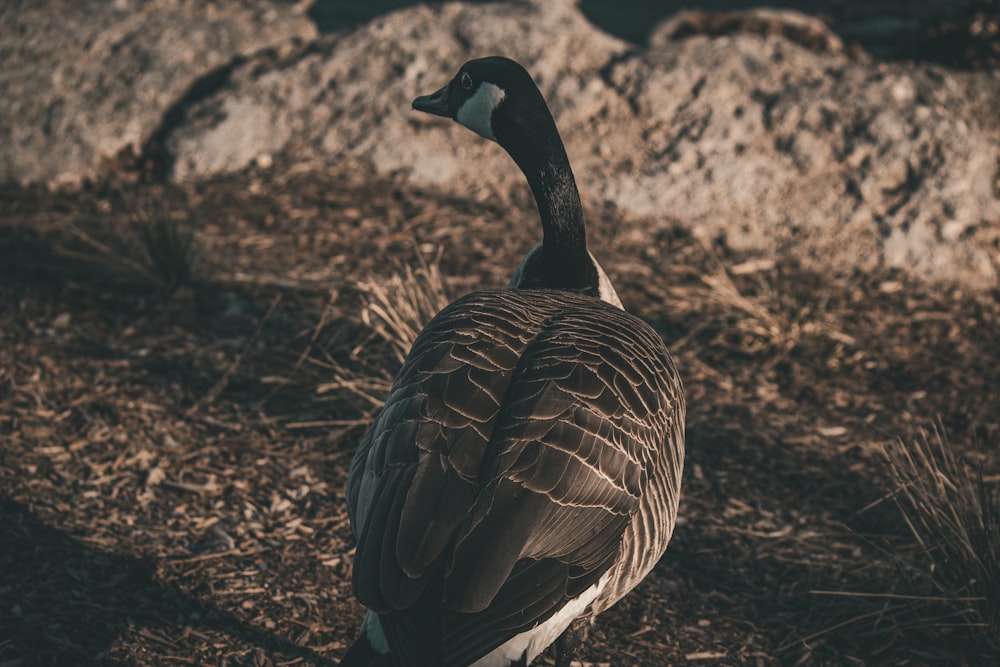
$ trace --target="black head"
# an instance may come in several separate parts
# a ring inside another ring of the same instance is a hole
[[[465,63],[451,81],[444,87],[432,94],[416,98],[413,102],[413,109],[453,119],[484,137],[498,142],[497,127],[494,117],[499,114],[509,118],[539,114],[550,117],[541,94],[528,72],[519,63],[499,55],[470,61]]]
[[[467,61],[447,85],[433,94],[419,97],[413,101],[413,109],[449,118],[498,143],[509,153],[526,177],[537,202],[544,234],[542,247],[528,255],[516,274],[511,286],[523,288],[539,287],[578,291],[605,298],[599,270],[587,249],[582,206],[568,158],[554,121],[541,93],[526,70],[513,60],[497,56]]]

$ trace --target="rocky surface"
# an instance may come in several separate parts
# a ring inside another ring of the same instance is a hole
[[[187,179],[244,167],[255,157],[291,148],[304,159],[362,158],[383,173],[405,169],[417,182],[434,184],[463,195],[492,196],[522,189],[520,174],[501,151],[455,126],[408,111],[413,95],[438,88],[466,58],[499,51],[517,58],[535,74],[558,120],[585,195],[651,218],[678,216],[708,239],[722,238],[731,245],[775,256],[788,250],[822,265],[863,270],[883,264],[909,269],[927,277],[986,286],[996,285],[1000,249],[1000,143],[990,101],[996,100],[997,79],[989,74],[962,74],[927,65],[886,64],[847,57],[839,40],[817,20],[793,13],[761,11],[728,16],[728,35],[712,23],[713,37],[700,33],[696,15],[666,22],[653,36],[649,48],[638,53],[596,29],[569,3],[417,8],[392,14],[349,34],[332,36],[311,52],[265,69],[252,62],[236,69],[228,86],[199,104],[188,121],[169,138],[176,178]]]
[[[634,207],[649,214],[674,207],[700,229],[740,247],[775,249],[793,248],[820,263],[866,269],[880,263],[910,269],[925,276],[966,281],[985,286],[996,284],[1000,244],[1000,143],[990,107],[996,101],[997,79],[958,74],[937,67],[858,62],[828,49],[818,54],[778,36],[764,38],[748,34],[674,40],[669,23],[655,36],[647,59],[654,69],[643,77],[631,63],[613,69],[611,76],[638,106],[647,158],[635,178],[615,177],[604,182],[608,197],[632,201]]]
[[[305,15],[305,8],[281,1],[219,0],[207,3],[188,0],[45,0],[16,0],[0,6],[0,181],[72,184],[99,173],[106,162],[122,153],[135,154],[169,123],[185,96],[215,79],[238,59],[298,39],[314,39],[317,30]]]
[[[660,26],[641,50],[606,34],[589,23],[571,1],[415,7],[381,17],[356,30],[328,35],[297,46],[291,37],[306,35],[292,8],[255,13],[240,5],[241,18],[271,16],[271,39],[259,33],[255,45],[282,41],[287,45],[234,64],[216,50],[216,85],[177,105],[195,76],[166,93],[161,68],[138,68],[148,50],[128,49],[114,67],[129,70],[148,94],[136,96],[128,85],[91,86],[90,99],[101,89],[100,103],[76,113],[50,102],[45,115],[55,118],[12,130],[21,134],[4,173],[19,180],[64,180],[89,171],[96,157],[145,141],[145,154],[166,150],[165,168],[171,179],[190,180],[269,163],[281,152],[313,167],[357,159],[381,173],[405,172],[415,182],[473,198],[525,196],[521,175],[502,151],[455,125],[408,110],[413,97],[440,87],[466,58],[500,52],[520,60],[534,74],[558,121],[585,198],[594,203],[606,201],[651,220],[678,218],[705,239],[775,258],[787,251],[813,265],[845,272],[887,266],[903,268],[935,281],[955,281],[977,287],[995,287],[1000,263],[1000,130],[994,111],[1000,100],[1000,77],[992,72],[964,73],[924,64],[883,63],[845,53],[841,41],[816,19],[788,12],[756,11],[718,16],[687,13]],[[117,105],[125,107],[126,131],[100,120]],[[74,63],[65,67],[90,82],[110,75]],[[155,121],[153,109],[172,112],[170,122]],[[58,170],[48,166],[53,153],[65,155]],[[149,116],[128,111],[139,104]]]

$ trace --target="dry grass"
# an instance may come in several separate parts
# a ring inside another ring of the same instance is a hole
[[[818,337],[834,343],[854,345],[854,339],[840,330],[840,324],[830,311],[822,294],[817,294],[815,299],[804,300],[783,290],[775,281],[776,264],[773,260],[751,260],[729,267],[708,248],[704,248],[708,270],[699,275],[697,284],[669,287],[669,297],[664,300],[677,318],[695,318],[698,324],[687,338],[709,331],[715,334],[716,343],[748,355],[766,358],[768,366],[778,363],[810,337]],[[688,341],[682,340],[674,345],[681,346]]]
[[[416,270],[407,265],[402,273],[395,273],[386,278],[372,277],[358,284],[358,288],[366,302],[361,312],[361,320],[381,338],[389,344],[398,362],[403,362],[418,334],[432,317],[452,301],[440,273],[439,257],[429,262],[422,262]]]
[[[117,206],[130,212],[125,218],[118,218],[110,225],[92,221],[75,222],[67,225],[66,230],[76,241],[75,247],[62,247],[61,252],[67,256],[100,265],[105,265],[112,270],[129,274],[135,279],[169,292],[196,282],[201,268],[202,252],[189,217],[182,211],[161,211],[155,198],[116,192]]]
[[[138,219],[135,226],[145,252],[144,261],[145,273],[152,277],[168,290],[172,290],[195,281],[196,274],[201,257],[192,226],[176,220],[158,217],[154,218],[143,217]]]
[[[994,478],[992,485],[985,480],[981,471],[974,470],[960,458],[940,426],[907,441],[900,439],[892,441],[884,449],[885,463],[895,486],[893,496],[918,548],[917,553],[899,557],[937,594],[915,601],[932,602],[937,607],[944,603],[955,612],[945,621],[949,624],[960,623],[983,628],[993,641],[1000,643],[1000,492]]]
[[[407,265],[400,271],[386,276],[372,275],[354,286],[360,299],[357,316],[367,330],[351,348],[345,359],[337,359],[315,344],[321,331],[330,324],[325,317],[316,325],[309,347],[298,357],[296,369],[306,363],[322,372],[322,379],[315,387],[315,393],[330,400],[354,403],[361,412],[361,418],[364,423],[384,404],[395,375],[418,334],[434,315],[451,302],[440,269],[440,257],[427,261],[420,257],[417,268]]]

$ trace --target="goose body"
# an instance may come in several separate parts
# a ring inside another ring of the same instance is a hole
[[[685,405],[681,383],[663,341],[646,323],[624,311],[608,277],[587,250],[582,208],[563,145],[540,92],[520,64],[500,57],[467,62],[445,89],[415,100],[414,108],[452,118],[504,147],[526,175],[539,208],[544,237],[515,270],[509,288],[470,294],[445,307],[419,334],[381,410],[352,460],[347,489],[348,508],[357,543],[353,574],[354,595],[369,608],[360,636],[341,665],[525,666],[561,636],[614,604],[648,574],[665,550],[675,524],[683,459]]]

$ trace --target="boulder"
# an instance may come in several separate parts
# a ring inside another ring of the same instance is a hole
[[[850,271],[899,266],[932,280],[986,287],[997,286],[1000,246],[1000,75],[992,71],[960,72],[929,64],[878,62],[852,51],[817,18],[787,11],[685,12],[659,26],[641,49],[609,35],[589,23],[572,0],[417,6],[380,17],[360,27],[319,37],[305,16],[305,5],[272,0],[222,0],[209,4],[182,0],[52,1],[3,5],[0,52],[0,180],[70,182],[93,176],[112,158],[156,155],[168,178],[185,181],[272,164],[278,152],[311,168],[357,160],[381,173],[405,173],[414,182],[469,198],[525,198],[524,178],[500,148],[451,123],[410,110],[411,99],[443,85],[465,59],[500,53],[521,61],[536,78],[556,117],[586,201],[608,202],[658,224],[679,221],[704,239],[776,259],[789,254],[821,270]]]
[[[699,31],[698,15],[683,15],[660,26],[642,51],[599,31],[569,2],[525,2],[505,4],[421,6],[384,16],[356,30],[328,36],[309,49],[282,61],[251,60],[234,69],[226,86],[201,101],[167,139],[177,180],[244,168],[256,157],[286,151],[299,159],[333,163],[348,157],[362,160],[381,172],[405,171],[416,183],[433,184],[459,196],[502,197],[524,190],[522,175],[500,149],[453,124],[409,110],[412,97],[437,89],[468,58],[499,53],[518,59],[534,74],[557,119],[585,199],[608,202],[652,220],[678,219],[709,240],[721,239],[737,248],[778,258],[786,251],[819,268],[847,271],[885,266],[906,268],[928,278],[985,287],[996,286],[1000,254],[1000,139],[996,120],[997,77],[990,73],[961,73],[926,64],[882,63],[847,55],[838,39],[819,20],[792,12],[760,11],[730,13]]]
[[[726,36],[674,39],[670,22],[654,35],[639,73],[632,64],[621,64],[608,74],[638,110],[646,140],[642,167],[627,175],[616,169],[600,185],[603,198],[629,202],[631,209],[649,215],[672,209],[702,234],[724,237],[731,246],[763,250],[775,257],[788,248],[818,266],[867,269],[880,265],[905,268],[930,278],[995,287],[1000,257],[1000,133],[995,112],[1000,87],[992,73],[959,73],[933,65],[891,64],[849,58],[833,49],[809,50],[783,36],[734,33]],[[803,17],[793,16],[790,25],[798,25]]]
[[[312,40],[317,32],[305,14],[307,7],[279,1],[219,0],[204,2],[189,0],[16,0],[0,3],[0,157],[0,182],[72,184],[99,173],[102,163],[125,152],[134,155],[176,116],[174,109],[211,88],[238,59],[299,39]]]
[[[380,17],[357,30],[330,35],[302,53],[280,62],[251,61],[233,70],[228,85],[191,108],[187,121],[168,137],[167,146],[173,158],[173,176],[180,180],[196,179],[222,171],[241,170],[254,156],[292,150],[298,158],[336,161],[345,156],[360,157],[381,172],[407,170],[416,182],[445,184],[466,193],[507,191],[522,179],[502,151],[451,125],[410,110],[410,102],[418,94],[438,89],[470,57],[503,53],[526,64],[567,124],[571,115],[583,122],[607,101],[620,102],[596,72],[627,50],[627,44],[604,33],[589,23],[571,2],[495,3],[480,5],[452,4],[420,6]]]

